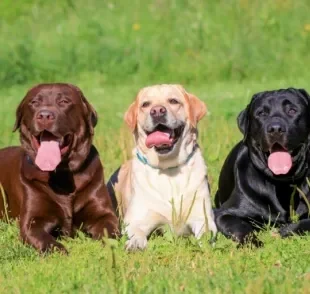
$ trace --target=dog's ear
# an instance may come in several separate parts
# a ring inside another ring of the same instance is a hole
[[[23,116],[23,109],[25,105],[27,100],[28,100],[29,96],[33,96],[37,92],[41,85],[42,84],[37,84],[27,91],[26,95],[24,97],[18,106],[16,110],[16,118],[15,123],[13,128],[13,132],[18,131],[16,130],[20,129]]]
[[[189,100],[189,119],[193,127],[196,127],[198,122],[204,117],[207,111],[207,109],[206,104],[194,95],[189,93],[187,93]]]
[[[93,106],[89,103],[82,93],[82,100],[85,106],[86,106],[88,119],[88,124],[91,135],[95,134],[94,133],[94,129],[96,126],[98,122],[98,116],[96,111]]]
[[[250,105],[248,105],[245,109],[240,112],[237,119],[237,122],[239,129],[244,136],[244,140],[246,140],[247,134],[248,136],[249,126],[249,111]]]
[[[184,96],[185,100],[187,104],[188,117],[190,122],[193,127],[196,127],[198,122],[204,117],[207,111],[207,108],[205,103],[193,94],[187,92],[182,85],[179,84],[175,84],[175,86]]]
[[[310,102],[310,97],[307,91],[303,89],[299,89],[297,90],[301,96],[306,99],[309,104]]]
[[[35,86],[28,91],[25,96],[22,100],[18,106],[16,110],[16,116],[15,123],[13,128],[13,132],[15,132],[20,129],[22,120],[23,118],[23,109],[26,101],[29,95],[37,86]]]
[[[124,116],[124,119],[126,123],[132,132],[135,130],[137,123],[137,100],[131,104],[126,112]]]
[[[135,101],[131,104],[127,110],[124,115],[124,121],[130,129],[133,133],[137,126],[138,111],[139,105],[139,100],[145,92],[146,91],[148,87],[147,87],[140,89],[137,95],[136,96]]]
[[[244,142],[247,138],[250,127],[250,113],[252,105],[257,99],[258,98],[262,97],[268,93],[269,92],[260,92],[253,95],[250,102],[244,110],[239,113],[237,120],[237,122],[239,129],[244,136]]]
[[[13,128],[13,132],[15,132],[20,128],[23,114],[22,108],[23,109],[25,97],[20,103],[17,108],[16,111],[16,118],[15,123]]]
[[[88,101],[80,88],[72,84],[66,84],[70,87],[75,91],[77,92],[81,99],[83,104],[86,109],[87,120],[89,129],[92,136],[94,133],[94,129],[96,126],[98,122],[98,116],[96,111],[94,108]]]
[[[308,112],[310,112],[310,97],[307,91],[303,89],[298,89],[296,90],[298,95],[299,96],[300,96],[305,100],[307,104]],[[308,116],[308,123],[310,120],[310,116]],[[308,138],[309,142],[310,140],[310,135]]]

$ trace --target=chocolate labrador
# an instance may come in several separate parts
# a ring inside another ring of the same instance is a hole
[[[310,98],[306,90],[290,88],[276,91],[262,92],[254,95],[249,105],[240,114],[238,118],[238,125],[244,136],[243,140],[236,145],[228,156],[221,171],[219,182],[219,188],[216,195],[216,223],[220,232],[229,237],[241,243],[249,241],[258,246],[263,245],[255,236],[254,232],[268,224],[279,226],[281,237],[289,236],[295,233],[299,234],[310,231],[309,207],[310,197],[310,187],[307,179],[310,174],[309,166],[310,110]],[[300,190],[296,191],[296,185]]]
[[[118,232],[118,222],[105,186],[103,176],[103,168],[97,150],[92,144],[95,126],[97,122],[96,112],[88,102],[79,88],[69,84],[54,83],[56,84],[41,84],[30,89],[18,107],[16,113],[16,122],[14,130],[20,130],[21,147],[10,147],[0,150],[0,181],[4,189],[6,201],[0,201],[0,217],[6,210],[10,218],[20,218],[20,231],[22,240],[42,252],[55,248],[65,252],[64,246],[55,240],[58,235],[74,236],[76,229],[80,229],[95,239],[99,239],[106,233],[110,237],[115,237]]]

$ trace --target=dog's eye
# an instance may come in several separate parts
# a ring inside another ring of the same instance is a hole
[[[179,101],[177,99],[173,98],[171,98],[170,100],[169,98],[169,103],[172,104],[179,104]]]
[[[29,104],[34,107],[38,107],[40,103],[38,100],[32,100]]]
[[[264,110],[261,110],[257,112],[257,116],[260,117],[264,117],[268,115],[268,112]]]
[[[146,101],[142,103],[142,108],[146,108],[150,106],[151,103],[148,101]]]
[[[69,101],[65,99],[63,99],[59,101],[58,102],[59,105],[64,105],[69,104]]]
[[[297,111],[297,110],[293,108],[289,108],[291,109],[288,109],[288,114],[291,115],[295,115]]]

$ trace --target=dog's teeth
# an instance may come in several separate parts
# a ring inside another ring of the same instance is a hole
[[[175,130],[171,130],[170,134],[170,138],[174,138],[175,136]]]

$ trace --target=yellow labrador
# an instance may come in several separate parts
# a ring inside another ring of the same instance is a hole
[[[135,100],[130,106],[125,115],[125,121],[133,133],[136,145],[133,151],[133,158],[121,166],[111,178],[108,184],[108,188],[114,204],[119,206],[119,212],[122,216],[126,227],[125,230],[129,238],[126,244],[128,250],[144,249],[147,245],[147,237],[155,229],[165,224],[169,225],[178,235],[185,235],[192,234],[199,239],[208,227],[215,235],[217,230],[214,220],[207,177],[207,168],[197,142],[197,123],[206,114],[206,107],[204,103],[192,94],[187,93],[182,86],[163,84],[148,87],[141,89]]]

